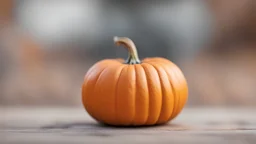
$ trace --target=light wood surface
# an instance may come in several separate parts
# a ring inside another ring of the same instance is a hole
[[[96,122],[86,113],[82,107],[73,108],[57,107],[44,108],[26,107],[18,107],[14,108],[2,107],[0,110],[0,143],[3,144],[7,143],[10,144],[42,144],[46,143],[55,144],[59,143],[64,144],[81,144],[102,143],[106,144],[111,143],[125,143],[130,144],[145,143],[149,144],[164,143],[180,144],[189,143],[196,144],[200,143],[205,144],[227,143],[236,144],[256,144],[256,115],[255,108],[207,108],[203,107],[195,108],[185,108],[181,114],[173,121],[168,124],[159,126],[130,128],[120,127],[112,127],[101,125]]]

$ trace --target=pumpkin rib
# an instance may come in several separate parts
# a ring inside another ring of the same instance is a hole
[[[177,94],[176,93],[176,98],[177,100],[175,102],[176,104],[174,112],[173,112],[171,117],[169,118],[172,119],[173,119],[177,113],[178,110],[179,112],[179,107],[180,103],[179,105],[180,101],[180,91],[178,90],[176,90]],[[174,76],[175,77],[176,77],[175,73]],[[173,79],[170,81],[174,81]],[[176,82],[177,80],[178,79],[175,80]]]
[[[111,65],[108,65],[100,74],[96,81],[95,86],[93,92],[95,94],[94,97],[94,99],[96,95],[97,97],[97,91],[96,91],[98,87],[100,81],[99,80],[103,77],[105,72],[111,69],[111,68],[116,66],[120,64],[121,63],[115,63]],[[101,117],[103,116],[99,114],[98,119],[99,117],[99,119],[104,121],[104,118]]]
[[[177,81],[179,85],[183,85],[181,81],[180,80],[181,74],[180,76],[181,71],[179,72],[177,68],[178,68],[177,65],[176,65],[173,63],[165,59],[161,58],[155,58],[161,63],[167,64],[172,66],[173,73],[176,78]],[[182,104],[184,100],[183,99],[184,95],[183,90],[179,89],[178,91],[178,95],[180,95],[176,98],[178,98],[176,102],[177,102],[177,107],[175,111],[171,117],[170,119],[174,119],[180,112],[182,109],[182,105],[184,104]]]
[[[172,79],[173,80],[171,77],[172,77],[170,73],[168,73],[168,69],[165,64],[161,63],[157,63],[162,66],[163,66],[163,67],[165,70],[167,74],[169,82],[170,82],[171,87],[173,94],[173,106],[172,113],[171,113],[169,118],[167,119],[169,120],[172,118],[173,112],[174,114],[176,109],[177,105],[176,107],[177,99],[176,101],[177,96],[177,92],[173,85]]]
[[[187,95],[187,92],[184,92],[184,89],[180,89],[179,92],[180,90],[179,100],[178,111],[174,114],[173,118],[174,118],[181,112],[183,107],[184,107],[185,102],[187,98],[186,99]],[[186,84],[185,80],[181,74],[180,69],[179,71],[178,67],[174,68],[176,69],[175,71],[177,79],[177,81],[178,81],[180,85],[186,85]],[[182,78],[183,80],[180,79]]]
[[[119,106],[118,105],[120,97],[119,99],[120,95],[119,94],[119,90],[120,84],[122,79],[121,78],[124,72],[125,74],[127,66],[124,66],[124,67],[120,73],[116,88],[116,103],[115,101],[116,106],[115,104],[116,110],[116,119],[117,117],[116,121],[118,122],[118,125],[122,125],[122,121],[120,119],[119,110]]]
[[[151,64],[153,66],[154,66],[158,73],[161,84],[162,96],[162,105],[161,112],[158,119],[157,124],[160,124],[166,122],[171,115],[172,114],[172,110],[171,112],[168,112],[169,109],[165,107],[167,107],[171,105],[173,110],[173,100],[170,99],[173,99],[173,91],[167,74],[165,70],[162,65],[159,66],[157,62],[151,61],[153,62],[145,62]],[[164,113],[166,115],[167,112],[167,115],[165,119]],[[168,79],[166,83],[164,80],[166,79]],[[170,87],[169,91],[168,88],[168,87]],[[171,101],[169,104],[168,101]],[[168,82],[168,86],[166,86],[167,84]],[[161,69],[163,70],[160,70]],[[163,76],[164,75],[166,76]]]
[[[160,82],[161,94],[161,110],[159,115],[157,119],[157,120],[156,124],[158,122],[162,112],[163,107],[162,103],[163,105],[163,88],[162,81],[160,76],[159,71],[155,66],[155,65],[151,63],[146,63],[152,66],[152,68],[153,66],[156,71]]]
[[[94,91],[96,84],[96,83],[100,76],[102,72],[106,69],[107,69],[107,65],[106,67],[102,68],[98,74],[97,73],[96,80],[94,80],[92,86],[93,91],[88,90],[90,91],[88,92],[91,94],[93,92],[94,94],[93,90]],[[98,117],[97,119],[97,116],[96,116],[91,108],[87,107],[88,114],[89,112],[92,116],[94,118],[98,121],[100,121]],[[86,94],[84,100],[83,98],[83,103],[87,102],[86,101],[85,98],[86,100]],[[85,87],[85,92],[88,88],[89,87]],[[88,82],[88,81],[89,80],[85,81]],[[92,72],[91,74],[93,74]],[[88,104],[87,106],[89,106]]]
[[[181,96],[180,91],[181,90],[176,90],[177,94],[176,96],[177,100],[176,101],[175,100],[176,104],[175,110],[170,118],[171,119],[172,119],[176,116],[178,111],[179,111],[180,99],[180,94]],[[173,75],[174,73],[174,77],[176,77],[175,81],[179,82],[178,83],[180,82],[176,79],[178,79],[174,71]],[[174,81],[173,78],[172,81]]]
[[[145,125],[147,122],[149,118],[150,108],[150,93],[148,81],[147,74],[145,68],[141,65],[142,68],[145,74],[146,79],[144,80],[146,80],[147,94],[148,100],[148,104],[147,117],[143,125]]]
[[[95,85],[93,92],[95,95],[95,89],[96,89],[99,82],[99,79],[102,77],[103,73],[110,67],[106,67],[100,74],[97,79]],[[100,120],[103,120],[99,114],[98,117]]]
[[[100,75],[101,71],[105,69],[107,67],[105,64],[105,67],[101,68],[101,70],[99,70],[97,69],[96,71],[95,67],[99,66],[99,64],[103,63],[101,62],[104,62],[102,61],[107,62],[105,61],[104,60],[97,63],[93,66],[93,67],[89,69],[84,78],[86,79],[92,75],[93,74],[95,74],[92,72],[97,71],[95,72],[100,71],[99,73]],[[89,80],[85,80],[83,84],[82,91],[82,92],[86,90],[86,88],[84,88],[83,87],[89,82]],[[83,96],[82,99],[86,98],[86,94],[84,98]],[[83,101],[84,103],[84,100]]]
[[[155,57],[157,58],[146,59],[146,61],[155,61],[166,64],[171,65],[172,65],[174,69],[173,70],[176,78],[178,79],[179,85],[182,85],[183,87],[183,89],[178,91],[180,92],[179,96],[178,111],[176,112],[175,113],[173,117],[174,118],[181,112],[183,108],[187,101],[188,93],[187,82],[184,75],[181,70],[177,65],[170,61],[164,58]]]
[[[122,74],[123,72],[124,74],[124,71],[127,66],[122,64],[122,67],[119,73],[119,76],[116,83],[115,90],[115,103],[114,101],[115,107],[115,120],[117,124],[121,122],[118,120],[118,108],[117,104],[118,100],[118,87],[120,82],[120,78]]]
[[[145,124],[147,120],[149,107],[148,100],[149,99],[148,94],[148,86],[144,84],[147,84],[146,74],[144,68],[139,64],[137,65],[135,65],[136,79],[136,87],[137,91],[136,89],[135,99],[135,104],[136,108],[135,111],[134,125],[143,125]]]
[[[135,87],[133,83],[134,83],[135,73],[134,69],[131,66],[133,65],[126,65],[126,66],[124,69],[124,70],[120,76],[118,85],[117,90],[117,108],[118,112],[117,112],[120,124],[123,125],[130,125],[133,118],[132,117],[134,114],[134,109],[133,111],[134,106],[134,102],[133,102],[135,98],[134,95],[134,91]],[[124,110],[127,113],[123,113]]]
[[[132,105],[134,105],[133,110],[133,114],[130,124],[134,124],[134,121],[136,113],[136,70],[134,65],[130,65],[128,66],[132,66],[134,70],[134,80],[135,78],[134,83],[135,89],[134,87],[133,94],[134,98],[132,99],[135,99],[131,102],[135,103]]]
[[[134,64],[133,67],[134,66],[135,78],[135,82],[134,86],[135,84],[134,95],[134,115],[131,123],[134,125],[135,125],[136,111],[137,108],[136,105],[137,92],[136,87],[137,89],[137,79],[136,68]]]
[[[184,75],[179,67],[176,67],[176,74],[180,75],[179,76],[178,80],[179,79],[181,83],[181,84],[185,86],[186,87],[183,87],[182,92],[181,99],[182,97],[182,102],[180,106],[180,108],[178,112],[178,114],[181,112],[187,101],[188,95],[188,88],[187,84],[188,85]]]
[[[115,64],[114,65],[110,65],[107,69],[103,71],[97,81],[94,91],[94,98],[97,100],[95,104],[97,110],[102,117],[101,118],[102,121],[106,122],[110,122],[115,120],[115,107],[114,103],[115,97],[115,85],[118,75],[119,77],[118,72],[119,72],[121,67],[119,66],[122,64]]]
[[[132,84],[133,88],[132,87],[133,91],[133,95],[132,93],[133,98],[131,99],[134,99],[130,102],[133,103],[133,112],[131,117],[132,117],[130,122],[129,125],[132,124],[135,116],[135,109],[136,105],[135,105],[136,87],[135,88],[136,84],[136,75],[135,71],[136,73],[134,66],[135,65],[129,65],[128,68],[129,68],[133,71],[134,81],[133,82],[135,83]]]
[[[136,95],[137,89],[136,91],[137,86],[136,88],[137,84],[136,79],[136,70],[134,65],[130,65],[128,66],[132,66],[134,70],[134,76],[135,82],[134,80],[135,85],[134,83],[135,87],[133,93],[134,93],[133,96],[134,96],[133,100],[134,98],[133,103],[134,103],[133,106],[134,104],[133,112],[133,116],[131,117],[133,117],[131,121],[131,124],[134,124],[134,121],[136,113]]]
[[[158,76],[155,76],[158,75],[157,71],[155,69],[152,65],[145,63],[140,64],[143,66],[147,77],[147,81],[149,93],[149,114],[148,119],[146,123],[147,125],[151,125],[156,123],[157,122],[157,118],[159,117],[161,109],[161,104],[158,104],[163,100],[158,100],[161,98],[158,98],[159,93],[161,93],[160,81]],[[155,74],[154,73],[155,70]]]
[[[118,88],[117,90],[120,78],[121,75],[124,69],[125,65],[123,65],[119,74],[119,76],[116,83],[115,90],[115,119],[116,123],[118,123],[117,114],[117,92]]]
[[[154,58],[153,57],[152,62],[153,60],[158,62],[160,63],[158,64],[163,63],[161,64],[167,67],[167,69],[171,69],[173,74],[173,77],[175,77],[175,82],[177,79],[178,84],[181,85],[176,72],[176,69],[174,68],[178,67],[171,62],[170,61],[163,58]],[[180,90],[176,90],[175,93],[176,93],[175,98],[176,99],[175,102],[174,110],[170,118],[170,120],[176,117],[180,108],[180,99],[181,95]],[[173,79],[170,80],[173,81]]]

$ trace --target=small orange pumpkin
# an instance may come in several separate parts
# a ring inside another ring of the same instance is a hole
[[[119,59],[108,59],[100,61],[93,65],[88,71],[85,76],[82,88],[82,101],[85,108],[92,117],[98,121],[106,124],[120,126],[136,126],[162,124],[165,123],[173,119],[181,112],[187,100],[188,94],[188,90],[187,83],[183,74],[179,68],[175,64],[168,60],[163,58],[147,58],[140,62],[135,45],[129,38],[123,37],[114,37],[114,40],[117,45],[123,44],[128,49],[129,53],[128,59],[126,61]]]

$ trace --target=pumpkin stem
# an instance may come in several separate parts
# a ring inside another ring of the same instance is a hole
[[[128,49],[128,57],[125,63],[128,64],[137,64],[141,63],[139,58],[138,55],[136,47],[132,40],[126,37],[119,37],[115,36],[114,39],[115,44],[119,46],[120,45],[122,44],[123,45]]]

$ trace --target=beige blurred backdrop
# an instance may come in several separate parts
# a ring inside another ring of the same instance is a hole
[[[256,106],[256,5],[255,0],[175,0],[156,2],[146,1],[128,1],[102,0],[66,1],[54,0],[50,1],[30,0],[2,0],[0,4],[0,105],[15,106],[19,105],[50,106],[77,106],[81,105],[81,86],[85,74],[89,67],[101,59],[118,57],[126,58],[127,54],[126,50],[113,44],[113,36],[126,36],[134,40],[141,58],[157,56],[167,58],[175,63],[182,69],[189,83],[189,98],[187,106]]]

